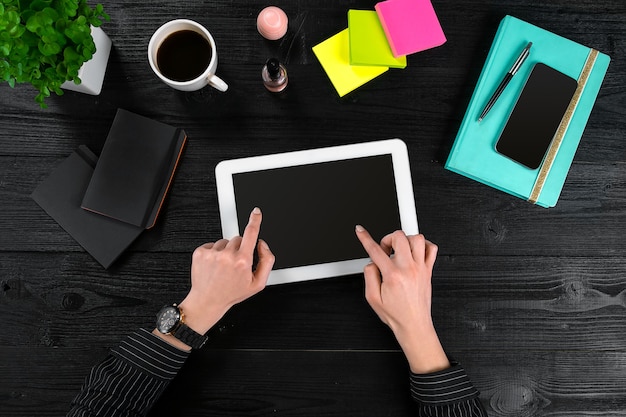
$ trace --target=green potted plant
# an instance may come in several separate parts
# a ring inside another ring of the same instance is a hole
[[[63,94],[62,88],[80,85],[85,75],[79,73],[86,62],[92,60],[97,49],[92,31],[102,31],[98,28],[102,23],[102,19],[109,20],[109,16],[103,10],[103,6],[99,4],[92,8],[83,0],[0,0],[0,80],[5,81],[12,87],[17,83],[29,83],[39,92],[34,99],[43,108],[47,107],[43,100],[53,92],[59,95]],[[105,42],[104,70],[106,69],[111,43],[103,32],[97,36],[108,41],[108,49]],[[88,92],[99,94],[92,87]]]

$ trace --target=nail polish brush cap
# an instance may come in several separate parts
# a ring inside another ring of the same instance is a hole
[[[266,63],[267,70],[269,75],[272,79],[277,79],[280,75],[281,68],[280,67],[280,62],[275,58],[270,58]]]
[[[286,34],[288,25],[288,20],[287,16],[283,10],[275,6],[268,6],[259,13],[257,20],[257,28],[260,34],[265,38],[269,40],[276,40],[281,38]]]

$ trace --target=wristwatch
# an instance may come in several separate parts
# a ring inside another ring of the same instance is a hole
[[[206,335],[202,335],[189,328],[184,322],[184,313],[176,304],[164,306],[157,314],[156,327],[160,333],[173,336],[193,349],[199,349],[205,344],[208,338]]]

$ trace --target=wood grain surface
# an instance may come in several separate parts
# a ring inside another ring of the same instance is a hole
[[[48,99],[48,110],[37,107],[31,86],[0,87],[0,417],[63,416],[91,366],[133,329],[152,326],[155,312],[164,304],[181,300],[188,290],[190,254],[196,246],[221,237],[214,177],[214,166],[224,159],[399,137],[408,144],[421,232],[440,246],[433,284],[433,316],[446,351],[465,366],[491,416],[626,416],[626,58],[626,4],[621,0],[463,0],[432,0],[448,40],[443,46],[409,56],[406,70],[393,70],[340,99],[310,48],[346,27],[348,9],[374,10],[375,1],[317,0],[277,1],[290,18],[288,35],[274,43],[260,37],[254,23],[265,2],[235,0],[155,2],[111,0],[103,3],[112,20],[102,26],[114,42],[103,89],[98,97],[71,92]],[[408,392],[408,367],[391,333],[364,302],[362,275],[271,287],[230,311],[210,333],[210,345],[193,355],[150,415],[154,416],[415,416]],[[556,208],[543,209],[450,172],[443,167],[500,20],[508,13],[610,55],[612,61]],[[29,198],[34,188],[81,143],[100,153],[117,108],[122,108],[186,129],[190,139],[157,227],[141,235],[109,270],[105,270]],[[218,47],[218,75],[230,85],[226,94],[208,88],[190,93],[177,92],[159,81],[146,62],[149,37],[162,23],[175,18],[191,18],[210,28]],[[271,95],[261,85],[261,66],[272,55],[286,64],[291,82],[284,95]],[[302,231],[294,231],[294,240],[305,235],[306,219]]]

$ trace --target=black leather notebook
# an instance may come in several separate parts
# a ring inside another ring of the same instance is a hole
[[[119,256],[141,233],[144,229],[81,209],[81,202],[90,180],[98,159],[86,146],[82,145],[58,166],[32,193],[31,197],[67,232],[89,253],[105,268],[109,267]]]
[[[143,228],[153,228],[168,190],[186,141],[186,135],[184,130],[138,115],[122,109],[118,109],[92,177],[82,201],[82,208],[106,216]]]

